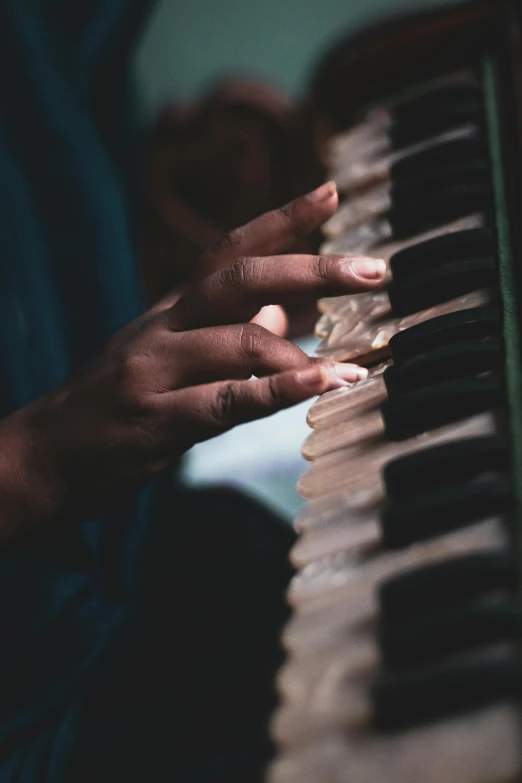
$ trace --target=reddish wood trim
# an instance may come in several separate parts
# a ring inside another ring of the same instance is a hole
[[[492,29],[508,10],[515,5],[515,0],[489,0],[410,16],[396,16],[367,28],[364,32],[348,37],[331,50],[320,65],[312,82],[311,97],[316,117],[334,132],[352,121],[361,107],[418,80],[428,78],[443,67],[457,68],[483,49]]]

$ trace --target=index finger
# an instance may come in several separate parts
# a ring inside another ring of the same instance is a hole
[[[358,256],[317,256],[293,255],[286,256],[238,259],[233,265],[210,276],[191,288],[166,314],[166,320],[170,329],[181,331],[215,325],[240,323],[250,321],[262,307],[273,304],[285,305],[297,301],[317,299],[322,296],[332,296],[366,292],[382,285],[387,266],[383,260]]]
[[[227,234],[221,241],[202,256],[200,274],[205,275],[227,266],[238,257],[272,255],[282,252],[292,246],[300,239],[312,233],[331,217],[337,208],[338,200],[335,182],[328,182],[306,195],[298,198],[286,205],[264,214],[245,225]]]

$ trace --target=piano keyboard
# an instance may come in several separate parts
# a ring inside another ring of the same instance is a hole
[[[330,178],[337,182],[342,205],[326,226],[322,252],[374,254],[388,262],[386,285],[380,292],[320,301],[319,356],[361,363],[370,370],[367,380],[323,395],[310,408],[307,419],[312,431],[302,448],[311,465],[298,484],[308,503],[295,522],[300,536],[290,556],[297,571],[287,596],[293,611],[282,637],[288,658],[277,680],[282,703],[272,721],[272,734],[281,752],[268,773],[268,783],[505,783],[522,780],[522,665],[519,649],[522,626],[522,608],[518,594],[518,535],[519,501],[513,466],[519,464],[518,333],[514,318],[511,239],[503,212],[507,195],[495,118],[501,111],[496,64],[486,57],[477,69],[450,74],[391,106],[374,109],[356,126],[334,138],[330,145]]]

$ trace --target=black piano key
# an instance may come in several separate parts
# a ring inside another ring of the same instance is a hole
[[[481,89],[478,84],[453,82],[455,83],[435,84],[425,89],[418,94],[400,101],[391,108],[391,113],[395,124],[413,125],[418,121],[420,116],[433,115],[459,105],[483,100]]]
[[[481,288],[492,286],[498,282],[498,273],[495,259],[491,257],[462,260],[444,265],[435,269],[420,272],[409,280],[398,283],[392,282],[388,288],[388,293],[393,315],[397,317],[401,317],[412,314]]]
[[[381,614],[391,621],[396,620],[403,621],[412,615],[452,606],[485,593],[496,591],[514,592],[518,587],[517,562],[514,552],[506,549],[498,551],[482,551],[454,557],[435,563],[404,571],[383,581],[379,586],[378,593]]]
[[[487,155],[487,149],[482,135],[477,127],[470,136],[443,142],[434,146],[399,159],[390,166],[390,176],[393,180],[413,178],[421,172],[460,164],[464,160],[471,160],[477,157]]]
[[[394,238],[399,239],[404,239],[467,216],[477,212],[491,213],[492,203],[492,191],[489,184],[457,184],[448,186],[440,190],[419,190],[417,199],[393,202],[387,214]]]
[[[471,375],[475,375],[498,368],[502,365],[503,357],[502,342],[496,338],[486,338],[479,340],[461,342],[432,349],[406,361],[392,365],[385,370],[383,376],[389,396],[404,392],[413,391],[443,380]]]
[[[508,439],[498,435],[490,435],[463,439],[445,443],[401,456],[387,463],[383,470],[383,475],[387,496],[394,501],[399,501],[411,495],[448,484],[470,479],[482,473],[503,472],[508,471],[510,458]]]
[[[471,481],[448,485],[420,493],[398,503],[394,503],[381,510],[380,522],[384,544],[390,549],[406,547],[415,542],[428,539],[474,523],[490,516],[506,513],[514,506],[511,485],[507,478],[486,475]]]
[[[421,616],[409,617],[402,622],[382,616],[377,629],[377,639],[384,666],[392,668],[397,668],[417,664],[422,664],[466,650],[502,642],[519,640],[522,633],[522,610],[517,599],[505,595],[501,596],[486,596],[479,599],[447,607],[443,610],[431,612],[425,611]]]
[[[437,102],[431,106],[427,106],[424,111],[416,112],[413,118],[408,111],[408,120],[399,114],[395,115],[388,133],[392,149],[399,149],[416,144],[437,135],[472,122],[478,124],[483,122],[484,108],[481,96],[468,94],[462,97],[458,102],[454,102],[441,104]]]
[[[496,307],[481,307],[462,310],[433,318],[395,334],[390,340],[389,345],[394,362],[406,361],[425,351],[457,342],[501,335],[502,323],[500,309]]]
[[[390,259],[390,266],[394,280],[400,281],[409,278],[419,272],[448,263],[476,257],[494,257],[496,252],[494,236],[491,228],[481,227],[442,235],[416,244],[394,254]]]
[[[522,694],[522,669],[518,655],[508,651],[464,657],[460,659],[418,669],[410,673],[384,676],[371,687],[371,701],[373,709],[373,721],[376,728],[383,730],[396,730],[467,712],[503,701],[519,701]]]
[[[444,425],[487,411],[494,411],[502,404],[504,397],[503,385],[499,377],[464,378],[440,383],[424,389],[397,395],[384,401],[381,410],[387,438],[392,441],[407,439]]]
[[[491,180],[490,171],[490,165],[488,159],[484,157],[469,160],[456,165],[419,172],[413,177],[391,181],[390,197],[395,209],[409,210],[418,201],[424,202],[427,197],[431,198],[434,193],[439,193],[448,188],[463,184],[468,185],[489,185]]]

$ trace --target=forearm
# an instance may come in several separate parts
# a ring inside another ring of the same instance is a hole
[[[0,545],[32,529],[39,528],[58,517],[57,492],[51,476],[51,468],[49,456],[45,452],[44,444],[40,443],[31,421],[30,408],[25,408],[0,421]]]

